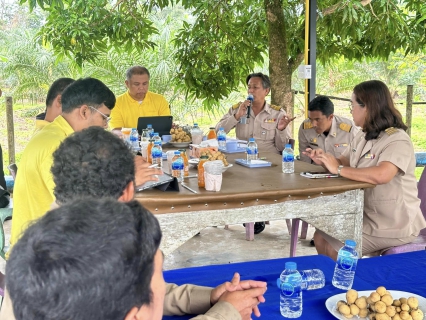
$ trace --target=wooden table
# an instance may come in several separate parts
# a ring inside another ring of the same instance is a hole
[[[166,255],[176,249],[203,229],[210,226],[215,226],[246,223],[257,221],[268,221],[299,218],[305,221],[342,241],[349,238],[357,241],[359,251],[361,247],[364,193],[363,188],[374,187],[371,184],[353,181],[344,178],[310,179],[300,176],[300,172],[307,171],[320,171],[321,167],[316,166],[299,161],[295,161],[295,174],[283,174],[281,168],[281,155],[269,153],[261,154],[273,163],[271,167],[257,168],[250,169],[234,163],[234,159],[245,157],[243,153],[228,155],[228,162],[234,165],[224,173],[221,191],[213,192],[198,188],[197,179],[185,179],[186,184],[200,194],[195,194],[181,187],[179,192],[164,192],[154,189],[136,193],[136,199],[157,216],[163,232],[163,239],[161,248]],[[194,168],[189,174],[197,173]],[[167,160],[163,166],[167,168]]]

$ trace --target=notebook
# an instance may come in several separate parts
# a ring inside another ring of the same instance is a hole
[[[149,181],[145,183],[142,185],[136,186],[136,191],[141,191],[147,189],[153,188],[155,187],[161,190],[165,191],[169,186],[173,188],[171,189],[176,189],[177,182],[176,178],[168,174],[165,173],[161,175],[158,175],[158,181]],[[175,191],[179,191],[179,187],[177,185],[177,190]],[[174,183],[175,181],[176,180],[176,183]]]
[[[141,134],[143,129],[146,129],[148,124],[151,124],[153,129],[154,129],[154,132],[158,132],[160,136],[164,135],[168,135],[170,134],[170,130],[172,127],[173,120],[173,116],[151,116],[149,117],[140,117],[138,118],[138,122],[137,129],[139,134]]]

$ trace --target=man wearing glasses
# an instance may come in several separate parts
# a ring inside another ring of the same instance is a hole
[[[320,148],[326,152],[338,157],[346,148],[359,131],[352,120],[342,117],[334,115],[334,106],[331,100],[325,96],[317,96],[308,104],[308,118],[300,126],[298,135],[299,143],[299,151],[301,160],[309,163],[313,163],[310,158],[302,153],[308,148],[315,149]]]
[[[115,104],[115,96],[109,88],[99,80],[92,78],[78,79],[62,92],[62,114],[57,117],[49,124],[33,136],[24,150],[14,188],[14,199],[13,218],[11,234],[11,246],[16,243],[22,233],[32,221],[39,218],[47,212],[55,199],[53,192],[54,188],[54,183],[51,171],[53,161],[52,154],[64,139],[73,133],[92,126],[97,126],[107,128],[110,113]]]

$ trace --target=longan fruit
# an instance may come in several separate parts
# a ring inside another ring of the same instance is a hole
[[[400,306],[396,307],[396,312],[399,313],[402,311]]]
[[[391,317],[393,317],[396,313],[396,308],[393,306],[387,306],[386,310],[386,314],[390,316]]]
[[[357,299],[356,298],[355,304],[361,309],[366,309],[367,307],[367,301],[365,297],[361,297]]]
[[[360,310],[355,304],[351,304],[350,307],[350,313],[353,315],[358,315]]]
[[[353,304],[358,297],[358,292],[356,290],[352,289],[351,289],[347,291],[346,295],[346,299],[348,303],[349,304]]]
[[[342,300],[339,300],[336,305],[337,309],[339,309],[340,305],[345,304],[346,306],[346,301]]]
[[[405,304],[403,303],[407,304],[407,298],[403,298],[403,297],[399,299],[402,305],[403,304]]]
[[[410,307],[409,308],[408,304],[404,303],[401,305],[401,310],[404,311],[409,311]]]
[[[368,315],[368,319],[373,320],[377,319],[376,318],[376,313],[371,313],[369,314]]]
[[[381,297],[381,301],[385,303],[387,307],[388,306],[391,306],[393,302],[392,296],[387,294],[386,294]]]
[[[370,296],[369,297],[368,296],[366,300],[368,305],[370,305],[374,303],[371,299]]]
[[[397,313],[393,316],[392,320],[402,320],[398,313]]]
[[[409,313],[407,312],[409,311],[401,311],[399,315],[402,320],[408,320],[409,318],[410,317],[411,317]]]
[[[412,316],[413,320],[422,320],[424,316],[423,312],[419,309],[411,311],[410,315]]]
[[[395,299],[393,302],[393,305],[397,307],[400,307],[401,305],[401,301],[399,299]]]
[[[407,304],[413,309],[419,308],[418,307],[418,299],[414,297],[409,297],[407,300]]]
[[[353,315],[351,314],[347,315],[344,315],[345,318],[349,319],[353,318]]]
[[[368,313],[368,309],[364,308],[365,309],[360,309],[358,316],[362,318],[363,318],[367,317]]]
[[[380,296],[382,296],[386,294],[386,288],[382,286],[381,286],[377,288],[376,291]]]
[[[349,315],[350,313],[350,308],[349,306],[345,304],[341,304],[338,309],[339,312],[344,315]]]
[[[377,292],[373,292],[370,294],[370,298],[373,303],[374,303],[380,300],[380,296]]]
[[[390,320],[390,317],[385,313],[377,313],[376,316],[376,320]]]
[[[386,307],[387,307],[385,303],[381,301],[377,301],[374,306],[375,309],[377,313],[385,313],[386,311]]]

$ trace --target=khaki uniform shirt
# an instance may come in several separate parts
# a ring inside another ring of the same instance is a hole
[[[395,177],[388,183],[365,189],[364,200],[363,232],[372,236],[390,238],[408,237],[412,235],[418,235],[421,229],[426,228],[426,222],[422,214],[418,197],[417,182],[414,173],[416,163],[413,145],[408,135],[402,129],[389,128],[379,134],[379,138],[368,141],[365,140],[365,133],[360,132],[351,143],[342,155],[348,159],[351,167],[363,168],[376,166],[383,161],[388,161],[395,165],[399,170]]]
[[[287,114],[282,108],[266,103],[262,111],[255,117],[252,109],[247,124],[242,124],[236,120],[234,115],[237,113],[240,102],[231,107],[226,115],[222,117],[222,118],[216,126],[216,131],[218,131],[220,127],[223,127],[226,133],[227,133],[235,127],[237,139],[249,141],[249,138],[254,138],[258,146],[259,153],[262,152],[267,152],[280,153],[288,142],[291,137],[290,130],[290,125],[281,131],[277,129],[278,121]]]
[[[241,317],[239,313],[230,303],[221,301],[216,303],[212,308],[210,304],[210,296],[213,288],[191,285],[187,284],[187,285],[178,286],[174,284],[166,284],[166,293],[164,303],[164,315],[201,314],[191,319],[198,320],[212,320],[216,319],[223,320],[241,320]],[[0,320],[15,320],[12,303],[7,290],[5,290],[5,294],[0,314]]]
[[[330,130],[327,136],[323,133],[318,135],[312,126],[311,122],[308,118],[302,123],[299,129],[298,140],[299,138],[299,146],[300,160],[310,163],[313,163],[310,158],[302,153],[306,148],[317,149],[319,148],[333,155],[337,158],[340,156],[357,134],[359,130],[354,124],[352,120],[342,117],[334,115]]]

